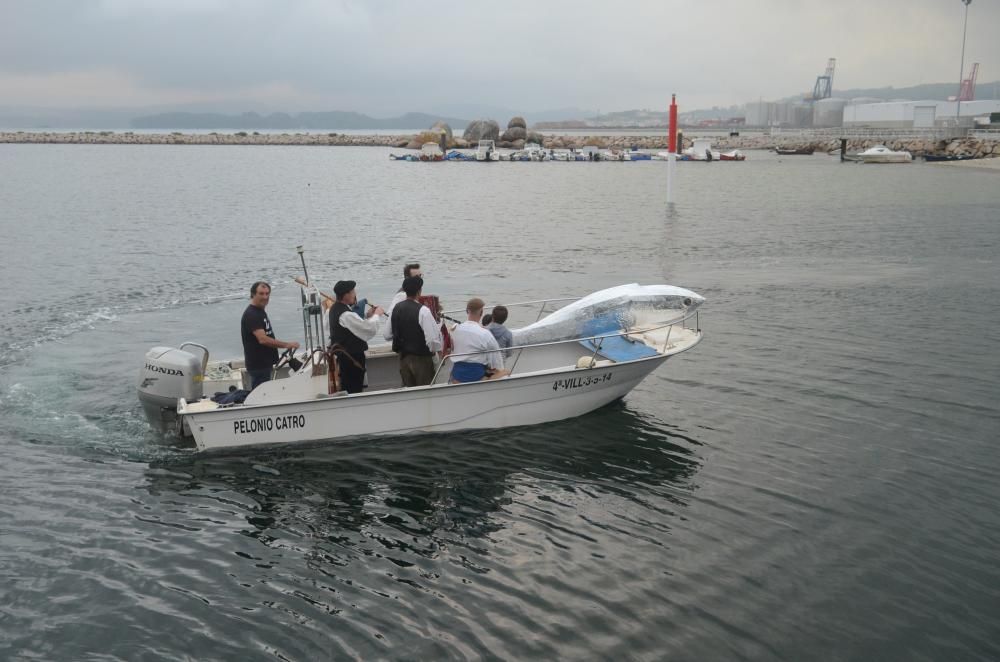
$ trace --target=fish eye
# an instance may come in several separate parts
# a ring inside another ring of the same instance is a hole
[[[685,298],[683,301],[684,306],[689,306],[692,304],[692,300],[689,298]]]

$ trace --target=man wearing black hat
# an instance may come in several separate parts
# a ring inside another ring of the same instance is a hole
[[[420,276],[411,276],[403,280],[403,287],[407,298],[394,307],[386,338],[392,340],[394,352],[400,354],[400,374],[405,387],[429,385],[433,379],[435,370],[433,355],[442,349],[443,341],[439,324],[435,321],[431,310],[418,301],[424,283]]]
[[[359,393],[363,391],[366,368],[365,352],[368,348],[367,341],[375,335],[379,326],[378,321],[383,312],[382,307],[376,306],[369,311],[364,319],[350,309],[357,301],[355,281],[338,281],[333,288],[337,300],[329,312],[329,323],[331,331],[331,343],[341,349],[335,351],[343,388],[349,393]]]

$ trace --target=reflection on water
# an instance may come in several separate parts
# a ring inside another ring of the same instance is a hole
[[[179,581],[182,590],[207,601],[254,586],[245,609],[266,600],[263,616],[248,613],[240,617],[266,629],[274,626],[260,620],[278,609],[306,622],[330,614],[347,622],[337,648],[382,656],[404,641],[421,641],[430,657],[493,655],[502,650],[519,657],[601,647],[600,640],[635,616],[637,605],[623,606],[651,589],[649,579],[634,575],[643,565],[666,560],[673,520],[687,507],[700,461],[690,444],[619,402],[576,420],[526,428],[363,441],[226,456],[193,455],[152,462],[144,476],[152,504],[169,504],[148,519],[167,525],[178,545],[193,551],[211,547],[223,573],[204,570],[199,581]],[[518,642],[506,633],[516,622],[535,629],[558,613],[561,625],[538,640]],[[329,634],[315,633],[315,646],[328,646]],[[368,636],[354,633],[366,632],[385,642],[373,647]],[[263,586],[283,587],[276,597]],[[608,581],[619,586],[612,592],[602,588]],[[587,624],[598,616],[602,625]]]
[[[228,503],[237,494],[241,503],[251,503],[247,534],[265,540],[268,531],[308,521],[314,538],[334,537],[375,526],[392,534],[402,548],[412,547],[408,539],[458,535],[467,540],[487,536],[499,526],[490,516],[510,504],[516,485],[537,480],[571,493],[585,488],[639,502],[648,498],[647,489],[673,506],[682,506],[699,462],[686,445],[673,444],[670,433],[649,424],[620,401],[585,417],[556,424],[507,430],[417,436],[266,450],[249,456],[199,455],[152,462],[147,473],[150,493],[176,492],[181,494],[218,495]],[[409,551],[425,555],[432,547],[413,546]]]

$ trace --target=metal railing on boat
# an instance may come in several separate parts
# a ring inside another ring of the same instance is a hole
[[[584,297],[576,296],[578,297],[569,297],[545,299],[510,303],[490,305],[485,306],[484,309],[496,307],[496,305],[502,305],[507,308],[523,307],[541,304],[538,314],[535,321],[538,321],[545,312],[550,312],[547,307],[551,303],[563,302],[568,303],[577,301]],[[442,313],[447,316],[463,314],[467,311],[463,309],[447,310]]]
[[[700,310],[679,320],[642,329],[641,332],[625,330],[620,332],[573,338],[555,341],[528,344],[509,347],[496,350],[484,350],[447,355],[439,363],[430,384],[435,384],[442,368],[446,365],[446,359],[452,359],[453,364],[455,357],[477,356],[495,353],[518,352],[509,371],[508,376],[513,374],[517,364],[524,350],[590,341],[594,343],[594,350],[587,365],[593,367],[605,339],[610,338],[637,335],[637,333],[647,333],[665,328],[668,329],[660,354],[665,354],[673,327],[679,325],[686,330],[688,320],[694,318],[695,322],[694,330],[700,333]],[[557,301],[565,299],[551,299],[528,303],[541,303],[545,301]]]

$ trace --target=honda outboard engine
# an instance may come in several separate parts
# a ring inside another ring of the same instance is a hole
[[[162,427],[176,418],[177,400],[182,397],[188,401],[199,400],[203,394],[203,381],[208,358],[208,349],[192,343],[183,343],[180,349],[162,346],[154,347],[146,353],[144,365],[140,371],[137,389],[139,398],[150,424]],[[202,358],[182,349],[188,346],[200,348],[204,352]]]

